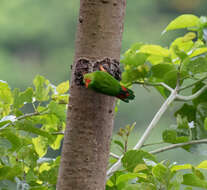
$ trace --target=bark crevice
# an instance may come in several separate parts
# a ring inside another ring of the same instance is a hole
[[[76,65],[74,74],[75,76],[75,80],[74,78],[76,85],[80,86],[79,85],[83,86],[84,85],[83,80],[83,75],[87,73],[90,73],[95,71],[100,70],[100,66],[103,66],[104,69],[115,78],[120,81],[121,79],[121,71],[119,67],[120,64],[118,60],[110,58],[105,58],[101,60],[96,61],[92,61],[86,58],[80,58],[75,65],[75,67]]]

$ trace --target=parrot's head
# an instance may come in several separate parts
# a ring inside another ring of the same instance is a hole
[[[93,80],[93,73],[87,73],[89,74],[85,74],[84,77],[83,81],[84,81],[86,88],[89,88],[91,83]]]

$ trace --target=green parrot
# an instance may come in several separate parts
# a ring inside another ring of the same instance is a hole
[[[112,76],[108,73],[104,71],[94,71],[96,72],[89,73],[84,75],[84,79],[83,80],[85,84],[86,88],[88,88],[100,93],[102,93],[110,96],[114,96],[122,100],[123,101],[128,103],[130,101],[128,100],[133,100],[135,96],[133,91],[127,88],[120,84],[118,80],[117,80]]]

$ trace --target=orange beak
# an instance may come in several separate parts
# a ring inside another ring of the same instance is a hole
[[[85,85],[87,89],[88,87],[88,86],[91,81],[90,79],[85,79]]]

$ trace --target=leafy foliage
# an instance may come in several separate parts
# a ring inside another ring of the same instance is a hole
[[[60,160],[59,156],[55,158],[48,157],[48,149],[58,150],[60,148],[65,127],[66,113],[66,107],[69,98],[67,94],[69,87],[69,82],[63,82],[56,87],[48,80],[41,76],[36,76],[33,82],[34,87],[30,87],[23,91],[17,89],[11,90],[8,84],[4,81],[0,81],[0,189],[10,189],[53,190],[55,187]],[[186,28],[189,32],[183,36],[175,39],[168,47],[162,47],[158,45],[138,43],[134,44],[130,49],[125,52],[121,61],[125,69],[122,82],[126,85],[130,86],[134,84],[138,84],[154,86],[163,97],[167,98],[172,90],[175,89],[179,92],[184,91],[183,95],[187,95],[184,90],[188,89],[188,94],[193,95],[206,86],[207,72],[206,61],[207,63],[207,49],[206,45],[207,35],[207,18],[190,15],[182,15],[173,21],[166,27],[165,32],[171,30]],[[133,130],[135,123],[121,128],[118,133],[119,139],[112,142],[119,147],[123,156],[121,157],[122,169],[111,174],[106,185],[106,190],[155,190],[160,189],[179,190],[183,184],[188,190],[197,187],[207,189],[207,182],[204,171],[207,169],[207,161],[205,160],[196,166],[189,164],[180,165],[166,161],[158,161],[153,154],[144,150],[144,148],[137,150],[129,150],[128,143],[128,139]],[[194,140],[206,138],[207,132],[207,114],[206,91],[202,91],[199,95],[187,102],[183,102],[175,113],[177,122],[169,128],[164,130],[162,134],[163,142],[173,144],[187,142]],[[188,151],[192,151],[193,144],[181,147]],[[117,157],[109,160],[112,165],[117,162]],[[25,113],[28,107],[34,110],[30,113]]]
[[[1,155],[0,162],[0,189],[39,189],[50,190],[55,189],[58,169],[60,161],[60,157],[54,158],[47,158],[47,154],[48,148],[55,150],[59,149],[63,138],[63,134],[65,126],[66,110],[66,105],[68,102],[68,95],[66,94],[69,88],[69,82],[64,82],[57,86],[52,85],[48,80],[41,76],[38,76],[33,80],[34,88],[30,87],[22,92],[18,89],[11,90],[6,82],[2,81],[0,83],[0,151]],[[28,105],[33,112],[24,114],[23,112]]]
[[[160,94],[165,98],[169,97],[170,93],[176,88],[177,93],[183,92],[182,95],[187,96],[194,95],[206,86],[207,72],[207,52],[206,39],[207,17],[199,17],[187,14],[188,15],[182,15],[173,20],[165,29],[163,33],[171,30],[182,29],[187,29],[188,32],[183,36],[177,38],[167,47],[151,44],[135,43],[130,49],[125,52],[121,61],[124,66],[124,70],[122,82],[126,85],[131,86],[135,84],[140,84],[144,86],[152,86],[157,89]],[[158,189],[179,190],[183,185],[188,189],[192,189],[196,187],[207,189],[207,182],[204,171],[206,170],[206,160],[195,166],[188,164],[180,165],[172,164],[167,161],[158,162],[154,156],[148,152],[144,151],[144,145],[141,150],[129,150],[123,154],[122,160],[122,170],[114,172],[107,183],[107,189],[110,190],[144,189],[149,190]],[[174,114],[177,120],[176,124],[172,125],[163,131],[162,136],[163,142],[173,144],[190,142],[191,141],[206,138],[207,118],[207,112],[206,99],[207,101],[206,91],[202,91],[199,95],[191,98],[187,103],[183,102]],[[126,129],[120,129],[118,135],[122,137],[121,141],[114,141],[123,150],[128,138],[122,138],[126,133]],[[187,145],[182,147],[187,151],[193,151],[196,147],[193,145]]]

